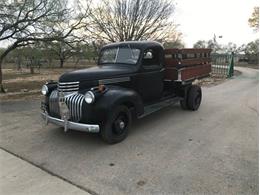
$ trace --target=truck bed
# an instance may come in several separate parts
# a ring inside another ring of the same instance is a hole
[[[180,81],[180,82],[185,81],[189,81],[200,78],[209,76],[209,75],[211,71],[211,59],[210,57],[211,49],[165,49],[165,69],[166,67],[165,76],[165,80]]]

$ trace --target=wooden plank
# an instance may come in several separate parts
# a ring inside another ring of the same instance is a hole
[[[169,67],[171,68],[167,67],[165,70],[165,79],[168,80],[178,80],[178,70],[175,68]]]
[[[182,54],[195,53],[209,53],[213,50],[206,48],[188,48],[182,49],[172,48],[170,49],[166,49],[164,50],[165,54],[174,54],[178,53]]]
[[[195,53],[210,53],[211,51],[211,49],[203,48],[186,48],[184,49],[180,49],[180,53],[182,54]]]
[[[201,48],[197,49],[195,48],[191,48],[179,49],[173,48],[171,49],[165,49],[165,69],[166,67],[165,75],[165,79],[170,80],[172,80],[185,81],[202,77],[209,75],[211,71],[211,59],[210,57],[211,49],[207,49]]]
[[[181,71],[181,80],[182,80],[186,81],[184,80],[196,79],[209,75],[211,71],[211,65],[209,64],[203,64],[205,65],[201,65],[190,67],[185,68],[179,71]]]
[[[181,69],[179,69],[172,67],[166,67],[165,74],[165,79],[168,80],[172,80],[185,81],[199,78],[204,77],[210,74],[211,70],[211,64],[200,64],[202,65],[198,65],[190,67],[185,67]]]
[[[172,48],[174,49],[165,49],[165,65],[168,66],[173,66],[179,68],[187,66],[190,66],[202,64],[207,64],[211,62],[210,54],[211,50],[212,49],[206,49],[202,48],[200,49],[190,48],[182,49],[178,49]]]

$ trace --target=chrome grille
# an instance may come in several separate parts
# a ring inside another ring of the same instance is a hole
[[[77,92],[79,89],[79,81],[75,81],[77,82],[59,82],[58,85],[58,90],[59,92],[63,92],[67,93],[68,92]]]
[[[80,94],[75,94],[65,97],[65,102],[67,105],[70,111],[70,117],[72,121],[77,121],[75,122],[79,121],[82,115],[82,106],[84,98],[84,95]]]
[[[72,94],[71,94],[64,97],[64,100],[69,109],[70,113],[70,120],[76,122],[77,122],[81,119],[82,113],[82,106],[84,99],[84,95],[76,93]],[[49,98],[49,109],[50,115],[60,117],[59,102],[59,92],[56,90],[54,90],[51,94]]]

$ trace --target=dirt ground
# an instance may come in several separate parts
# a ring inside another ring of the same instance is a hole
[[[245,62],[238,62],[236,65],[236,66],[241,67],[251,68],[255,69],[259,69],[259,64],[249,64]]]
[[[6,93],[4,94],[0,94],[0,101],[10,100],[27,99],[37,99],[41,97],[41,95],[40,91],[42,86],[46,81],[51,80],[58,80],[59,76],[64,73],[67,72],[74,70],[73,68],[55,68],[36,70],[34,74],[31,74],[29,69],[27,69],[23,68],[22,70],[10,69],[3,69],[3,82]]]
[[[48,69],[42,69],[39,71],[37,71],[33,74],[31,74],[29,69],[15,70],[17,69],[3,69],[3,82],[6,92],[5,94],[0,94],[0,101],[18,100],[25,99],[40,99],[41,95],[40,91],[42,86],[46,81],[51,80],[58,80],[59,76],[64,73],[74,70],[73,68],[62,68],[64,69],[56,68]],[[223,77],[218,77],[214,75],[200,80],[195,81],[195,83],[205,87],[209,87],[217,85],[224,82],[227,79]],[[235,75],[239,74],[236,70]]]

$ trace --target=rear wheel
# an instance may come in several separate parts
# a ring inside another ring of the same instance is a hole
[[[116,107],[107,120],[103,126],[101,130],[101,135],[103,140],[108,143],[110,144],[114,144],[122,141],[127,137],[129,128],[130,128],[132,121],[131,113],[127,107],[122,105],[117,107]]]
[[[202,96],[201,87],[197,85],[192,85],[189,90],[188,92],[187,101],[187,106],[189,110],[193,110],[193,111],[197,110],[200,106],[202,98]]]

